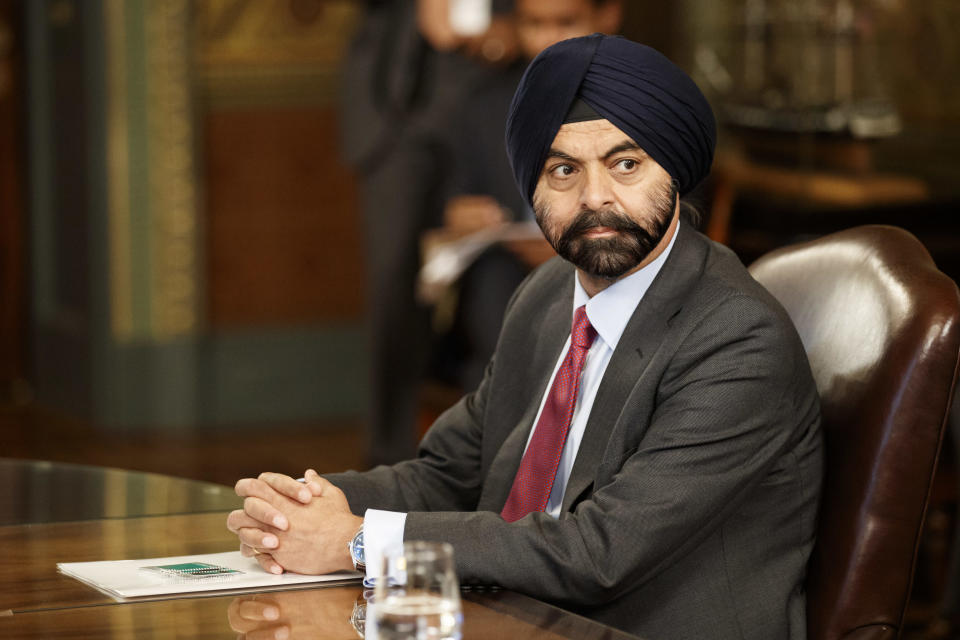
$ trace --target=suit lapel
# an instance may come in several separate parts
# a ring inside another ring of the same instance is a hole
[[[527,399],[521,414],[514,420],[507,420],[507,431],[501,436],[503,440],[494,444],[497,452],[491,462],[487,477],[489,482],[481,499],[479,508],[499,511],[505,502],[511,488],[523,454],[530,431],[560,352],[570,332],[573,298],[573,269],[557,290],[561,293],[548,304],[547,312],[541,315],[541,321],[531,327],[529,347],[518,361],[524,369],[517,374],[521,381],[517,398]]]
[[[671,320],[680,311],[687,292],[697,281],[703,269],[706,247],[704,238],[681,223],[676,242],[661,270],[632,315],[609,362],[596,395],[564,495],[562,512],[569,511],[571,506],[592,483],[604,459],[610,436],[624,409],[625,403],[630,393],[641,381],[645,369],[669,329]]]

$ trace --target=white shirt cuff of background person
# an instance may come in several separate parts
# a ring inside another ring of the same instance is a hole
[[[372,509],[365,511],[363,527],[364,533],[364,556],[366,567],[366,583],[371,584],[379,576],[381,569],[381,561],[384,550],[401,545],[403,541],[406,513]]]

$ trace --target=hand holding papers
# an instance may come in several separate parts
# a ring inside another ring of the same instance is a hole
[[[503,243],[527,262],[527,257],[536,247],[539,251],[534,261],[537,265],[553,253],[535,222],[504,224],[483,229],[462,237],[452,238],[440,231],[425,235],[423,252],[424,264],[418,276],[417,295],[422,302],[434,303],[487,248],[496,243]]]

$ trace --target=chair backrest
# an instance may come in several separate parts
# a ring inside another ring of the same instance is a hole
[[[897,227],[862,226],[768,253],[750,266],[751,274],[781,302],[793,319],[808,354],[821,399],[826,453],[826,475],[816,542],[806,579],[808,631],[811,640],[898,638],[912,582],[918,544],[957,373],[960,350],[960,294],[955,283],[936,268],[927,251],[914,236]]]

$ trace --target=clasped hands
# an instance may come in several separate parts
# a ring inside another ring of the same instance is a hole
[[[235,492],[244,499],[243,509],[232,511],[227,518],[227,528],[239,537],[241,553],[247,557],[255,556],[259,564],[269,573],[280,574],[285,570],[306,574],[321,574],[354,569],[347,545],[364,520],[352,514],[345,496],[340,489],[310,469],[305,474],[303,483],[283,474],[263,473],[257,478],[245,478],[236,483]]]

